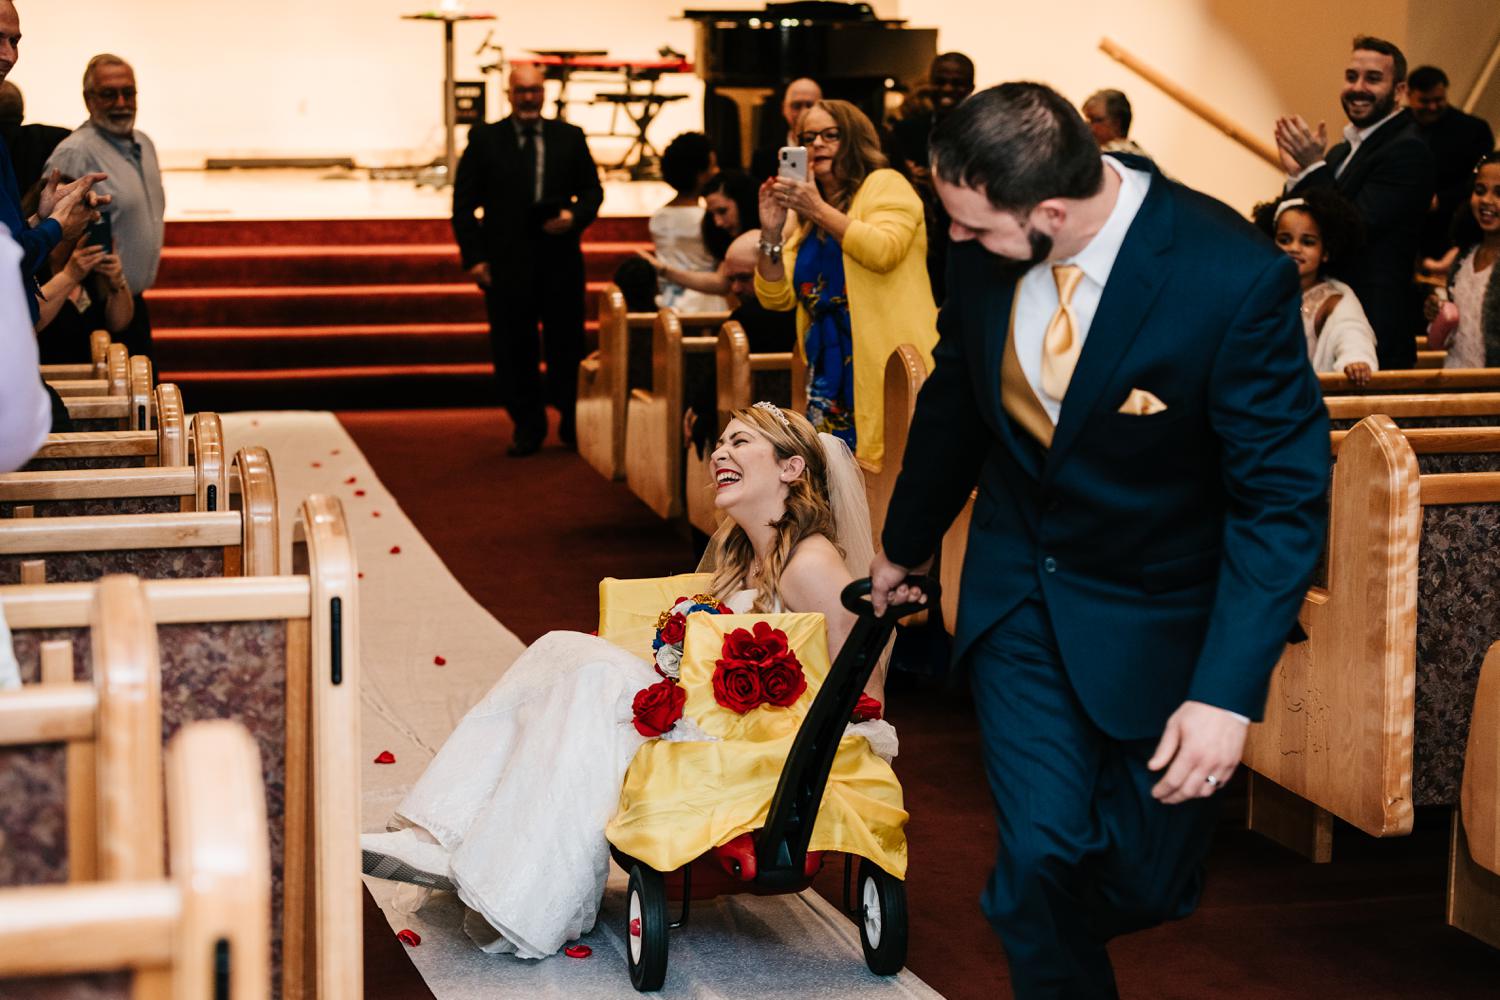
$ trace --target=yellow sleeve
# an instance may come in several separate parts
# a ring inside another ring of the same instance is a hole
[[[894,170],[884,169],[871,173],[858,197],[859,207],[858,217],[852,219],[843,239],[842,250],[853,261],[871,272],[887,273],[895,269],[911,250],[924,220],[924,211],[919,197],[906,179]]]
[[[754,285],[757,299],[764,308],[775,311],[793,311],[797,305],[793,281],[796,251],[796,242],[794,238],[787,240],[783,253],[783,278],[775,282],[768,281],[760,274],[758,265],[754,273]]]

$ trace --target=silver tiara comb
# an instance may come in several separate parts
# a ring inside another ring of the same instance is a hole
[[[781,409],[775,404],[771,402],[762,400],[753,404],[755,409],[760,409],[773,414],[786,429],[790,430],[790,424],[788,419]]]

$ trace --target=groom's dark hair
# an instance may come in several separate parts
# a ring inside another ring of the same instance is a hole
[[[1101,155],[1095,139],[1078,111],[1056,91],[1040,83],[1010,82],[980,91],[963,102],[933,131],[929,153],[937,176],[946,183],[983,190],[994,207],[1024,214],[1048,198],[1084,199],[1098,192],[1103,180]]]

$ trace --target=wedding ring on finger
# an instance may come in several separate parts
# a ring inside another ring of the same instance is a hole
[[[1214,775],[1209,775],[1205,777],[1205,782],[1212,787],[1217,787],[1219,783],[1219,779]]]

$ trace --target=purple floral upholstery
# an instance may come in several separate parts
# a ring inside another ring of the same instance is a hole
[[[67,471],[130,468],[144,468],[147,462],[143,456],[114,456],[110,457],[94,457],[33,459],[24,466],[21,471]]]
[[[34,508],[33,517],[107,516],[128,514],[175,513],[181,511],[181,498],[174,496],[164,497],[134,497],[99,499],[34,501],[29,505]],[[14,517],[14,503],[0,503],[0,519]]]
[[[217,547],[197,548],[160,548],[112,551],[0,556],[0,585],[20,583],[21,562],[41,557],[46,563],[46,581],[50,583],[73,582],[92,582],[112,573],[134,574],[144,579],[206,578],[224,575],[224,550]]]

